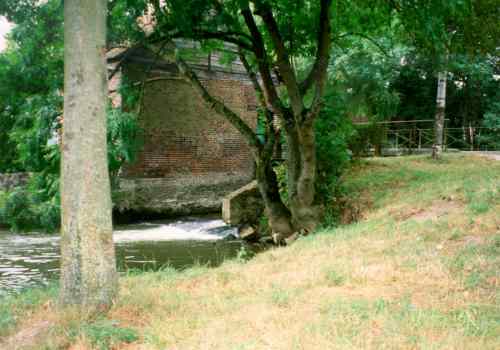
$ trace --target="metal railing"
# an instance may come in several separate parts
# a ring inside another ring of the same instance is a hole
[[[434,141],[434,128],[416,128],[394,129],[390,129],[386,130],[384,140],[382,144],[382,148],[389,148],[410,153],[417,150],[423,150],[432,148]],[[481,135],[490,132],[500,133],[500,130],[491,128],[479,127],[463,127],[459,128],[444,128],[443,143],[445,149],[453,149],[473,151],[474,150],[493,150],[489,144],[482,141]]]

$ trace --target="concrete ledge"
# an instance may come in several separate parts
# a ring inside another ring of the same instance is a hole
[[[142,178],[132,179],[128,178],[120,180],[120,188],[114,199],[115,209],[120,212],[125,212],[129,211],[161,214],[169,216],[212,213],[221,210],[223,198],[230,193],[245,184],[250,180],[248,176],[229,174],[214,174],[206,176],[188,176],[173,178]]]
[[[262,202],[262,199],[257,186],[257,181],[254,181],[231,193],[224,198],[222,206],[222,213],[223,219],[228,225],[258,224],[257,223],[264,210],[264,206]]]

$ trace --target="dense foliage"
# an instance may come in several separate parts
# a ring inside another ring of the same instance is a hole
[[[60,153],[59,149],[60,129],[63,123],[63,57],[62,8],[60,0],[52,0],[40,6],[26,6],[21,12],[11,11],[11,16],[17,24],[9,35],[9,48],[0,55],[0,93],[0,172],[30,172],[32,175],[26,188],[18,188],[3,196],[4,203],[0,207],[0,222],[7,225],[16,231],[40,228],[47,231],[55,231],[59,226],[60,207],[59,190],[59,171]],[[132,161],[136,150],[140,145],[140,129],[134,113],[124,111],[120,108],[113,108],[110,103],[108,110],[108,157],[110,174],[114,183],[123,164]],[[126,95],[128,104],[134,103],[137,90],[125,85],[121,88]]]

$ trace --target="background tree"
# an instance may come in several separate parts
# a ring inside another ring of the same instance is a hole
[[[481,54],[493,53],[498,49],[500,42],[498,38],[500,33],[499,25],[494,25],[500,14],[500,8],[498,2],[489,0],[456,0],[452,1],[430,0],[388,0],[397,12],[411,41],[419,50],[423,54],[429,55],[433,59],[435,75],[437,73],[437,86],[435,116],[433,156],[438,159],[443,147],[447,81],[449,77],[449,67],[458,56],[463,55],[475,56]]]
[[[0,223],[9,227],[14,231],[29,231],[33,229],[54,232],[58,230],[60,225],[59,169],[60,157],[60,149],[58,144],[63,106],[63,62],[64,56],[63,33],[63,8],[61,0],[51,0],[42,3],[27,1],[1,2],[0,7],[0,14],[7,15],[15,24],[8,36],[8,48],[0,54],[0,137],[0,172],[29,172],[32,174],[26,188],[18,188],[5,194],[5,205],[0,206]],[[122,107],[113,107],[108,103],[107,113],[108,151],[108,164],[112,180],[112,187],[118,183],[117,176],[124,163],[132,162],[137,150],[140,146],[140,130],[135,113],[126,112]],[[113,31],[108,29],[108,40],[123,40],[125,30],[133,21],[130,16],[138,15],[132,10],[129,17],[114,5],[108,13]],[[123,83],[120,90],[130,110],[134,110],[131,105],[137,100],[136,89]]]
[[[109,307],[117,293],[117,277],[112,229],[110,183],[107,166],[106,125],[107,76],[106,63],[106,10],[107,2],[99,0],[91,0],[84,2],[73,0],[66,0],[64,4],[65,32],[65,59],[64,120],[62,150],[61,183],[62,218],[61,253],[61,300],[63,304],[84,306],[90,312]]]

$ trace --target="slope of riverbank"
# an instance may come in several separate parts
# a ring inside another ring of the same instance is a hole
[[[238,258],[213,269],[198,267],[180,273],[170,269],[122,277],[119,300],[105,318],[82,322],[71,312],[58,312],[53,300],[54,290],[47,292],[33,291],[22,296],[0,301],[0,334],[5,342],[30,345],[34,348],[111,349],[367,349],[391,348],[498,349],[500,345],[500,162],[458,154],[446,156],[440,163],[423,156],[369,160],[355,166],[345,176],[344,191],[349,197],[347,218],[357,218],[359,222],[332,229],[328,228],[308,237],[300,239],[290,247],[273,249],[245,262],[244,250]],[[50,321],[40,333],[26,340],[18,332],[36,328],[42,322]]]

